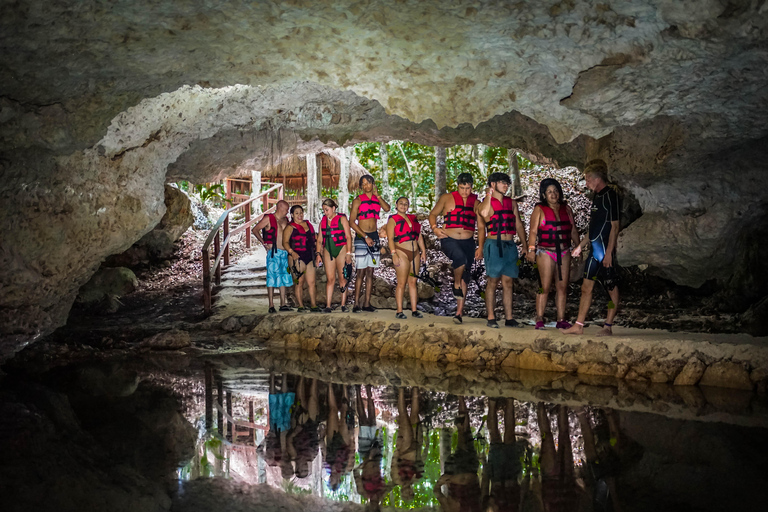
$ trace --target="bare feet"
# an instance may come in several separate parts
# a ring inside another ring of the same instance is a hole
[[[604,325],[604,326],[596,335],[597,337],[612,336],[612,327],[608,325]]]
[[[583,324],[581,324],[577,322],[569,328],[567,329],[560,329],[560,332],[564,334],[583,334]]]

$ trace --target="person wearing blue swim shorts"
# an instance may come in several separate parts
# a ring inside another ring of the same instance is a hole
[[[275,213],[265,213],[262,218],[253,228],[254,234],[267,251],[266,267],[267,271],[266,283],[269,306],[269,313],[275,313],[274,300],[274,290],[279,288],[280,298],[280,311],[293,311],[287,303],[287,287],[293,286],[293,279],[290,273],[287,252],[283,246],[283,232],[288,224],[287,216],[289,205],[286,201],[281,200],[276,204]]]
[[[513,294],[513,279],[518,277],[518,250],[513,238],[516,234],[523,240],[527,240],[526,233],[516,201],[505,195],[511,183],[510,177],[505,173],[495,172],[488,177],[488,186],[484,200],[475,204],[478,224],[478,244],[481,248],[485,263],[487,278],[486,294],[487,326],[491,328],[499,328],[495,315],[495,305],[496,289],[500,280],[502,285],[505,317],[505,327],[517,327],[521,325],[513,318],[512,310]]]

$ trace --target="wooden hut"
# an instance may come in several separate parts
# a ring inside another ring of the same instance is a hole
[[[308,191],[309,181],[307,169],[307,155],[294,155],[282,159],[280,162],[261,170],[261,184],[263,189],[274,183],[282,183],[284,190],[284,199],[291,205],[297,204],[304,205],[308,203]],[[316,168],[322,177],[322,189],[335,189],[339,187],[339,181],[341,166],[340,149],[325,149],[315,155],[316,161]],[[253,189],[251,179],[243,177],[226,178],[226,197],[236,203],[244,200],[250,197]],[[353,158],[350,163],[348,186],[350,192],[359,190],[359,178],[369,172]]]

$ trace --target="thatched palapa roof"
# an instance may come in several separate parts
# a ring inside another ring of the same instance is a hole
[[[293,183],[305,183],[307,174],[306,155],[293,155],[282,159],[277,163],[262,169],[262,177],[273,178],[279,182],[284,175],[288,179],[286,185],[288,189],[296,189],[301,188]],[[318,168],[322,167],[323,183],[323,188],[337,188],[341,165],[339,155],[340,149],[325,149],[316,154]],[[350,173],[347,187],[351,191],[359,189],[359,178],[369,172],[354,158],[350,166]]]

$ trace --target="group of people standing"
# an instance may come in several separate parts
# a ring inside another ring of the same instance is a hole
[[[533,263],[538,270],[540,285],[536,300],[536,330],[545,328],[544,316],[550,289],[554,283],[556,291],[557,328],[568,334],[581,334],[591,304],[594,281],[601,281],[611,298],[605,323],[599,335],[610,335],[619,302],[615,262],[615,254],[619,229],[619,204],[616,191],[608,185],[607,167],[602,160],[594,160],[585,167],[586,185],[594,194],[590,215],[589,236],[580,240],[572,209],[565,200],[561,186],[557,180],[549,178],[541,181],[539,199],[532,213],[527,234],[516,200],[506,194],[512,181],[506,173],[492,173],[488,178],[484,196],[481,200],[473,190],[473,178],[468,172],[457,176],[457,190],[441,196],[429,214],[429,226],[440,241],[442,250],[452,262],[454,282],[452,291],[458,305],[453,322],[463,324],[463,312],[474,260],[484,259],[487,280],[485,295],[488,328],[500,328],[495,314],[496,290],[501,282],[505,327],[521,326],[513,317],[513,279],[518,277],[521,256]],[[274,214],[266,214],[254,228],[255,234],[267,249],[267,283],[270,312],[275,312],[273,295],[276,288],[280,289],[280,311],[292,310],[287,304],[286,287],[294,285],[299,311],[330,312],[333,293],[337,279],[341,297],[341,312],[347,312],[347,289],[356,265],[357,271],[353,312],[372,312],[373,269],[380,265],[381,247],[377,220],[392,207],[378,194],[373,176],[367,175],[360,179],[361,194],[354,199],[349,218],[337,211],[337,204],[330,198],[323,202],[323,215],[317,235],[312,224],[304,219],[304,209],[297,205],[290,208],[291,221],[287,219],[288,203],[280,200]],[[397,307],[396,318],[404,320],[403,303],[406,283],[409,289],[411,314],[419,319],[424,315],[417,309],[417,286],[421,265],[426,263],[426,250],[421,227],[405,196],[395,201],[395,211],[386,222],[387,244],[397,276],[395,295]],[[580,256],[587,247],[591,248],[586,264],[578,317],[572,326],[565,317],[571,258]],[[326,266],[326,307],[321,310],[315,303],[315,269],[321,262]],[[308,286],[311,307],[304,307],[303,283]],[[527,250],[521,255],[515,241],[516,235]]]

